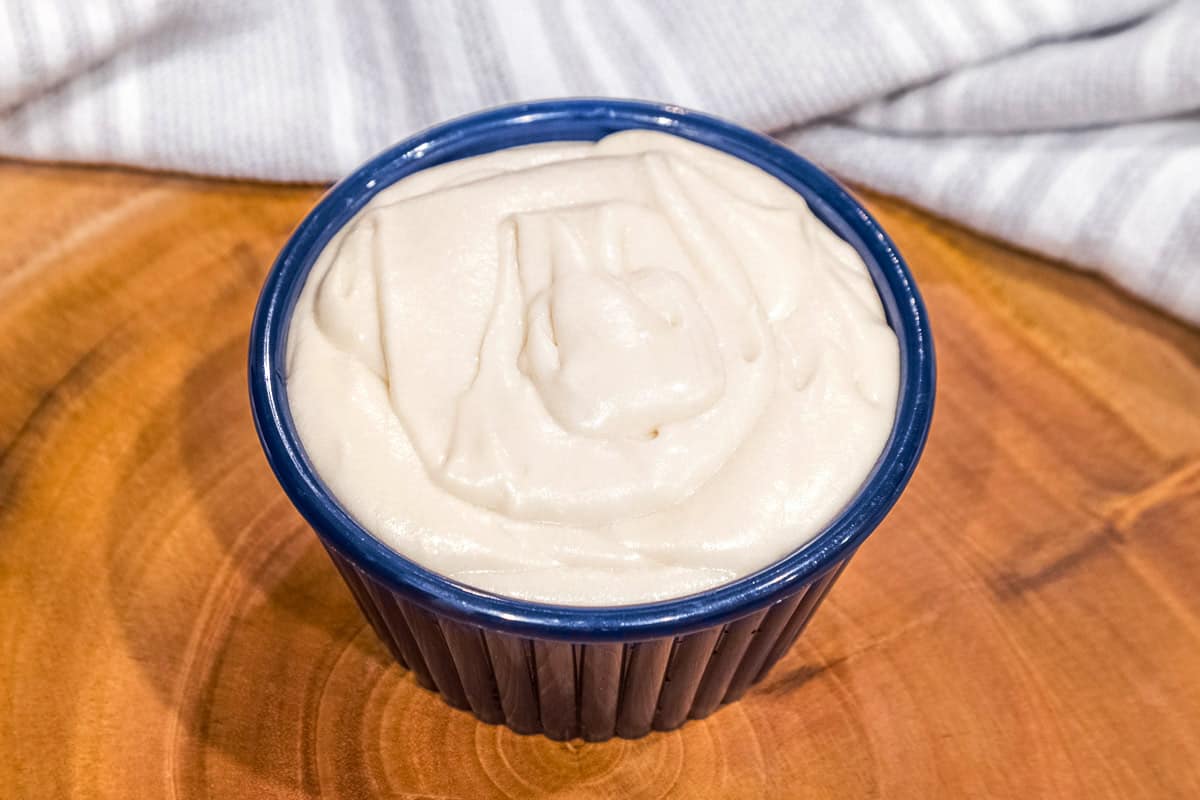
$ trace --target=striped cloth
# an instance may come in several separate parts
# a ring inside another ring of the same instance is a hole
[[[19,157],[128,164],[209,174],[293,181],[323,181],[339,176],[374,151],[432,122],[509,100],[566,95],[610,95],[661,99],[705,110],[766,130],[853,182],[901,196],[975,229],[1106,275],[1135,294],[1200,324],[1200,0],[755,0],[562,1],[558,0],[89,0],[0,0],[0,153]]]

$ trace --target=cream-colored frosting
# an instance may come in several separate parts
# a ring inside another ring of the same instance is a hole
[[[898,348],[867,270],[855,251],[813,216],[799,195],[765,172],[722,152],[664,133],[629,130],[593,143],[548,143],[501,151],[420,171],[382,192],[331,241],[313,268],[295,309],[288,340],[287,393],[299,435],[314,467],[345,508],[373,535],[414,561],[468,584],[518,598],[579,605],[624,604],[688,594],[751,573],[803,545],[836,515],[863,482],[883,448],[893,423],[898,387]]]

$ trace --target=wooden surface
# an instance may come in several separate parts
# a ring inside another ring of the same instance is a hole
[[[912,264],[928,303],[941,364],[938,408],[926,456],[904,500],[855,561],[799,646],[746,699],[680,731],[594,746],[521,737],[449,709],[388,661],[314,538],[277,488],[254,438],[245,391],[246,336],[257,291],[275,252],[319,191],[226,184],[119,172],[0,164],[0,795],[6,798],[465,797],[1198,797],[1200,790],[1200,336],[1092,280],[983,241],[887,199],[869,201]]]

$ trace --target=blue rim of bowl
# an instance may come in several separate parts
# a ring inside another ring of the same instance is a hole
[[[269,464],[293,504],[324,541],[382,585],[428,609],[452,619],[523,637],[576,642],[635,641],[683,634],[734,620],[793,593],[842,562],[879,524],[903,492],[924,447],[932,417],[935,382],[933,343],[924,304],[896,247],[869,213],[831,177],[775,140],[714,117],[670,105],[612,99],[566,99],[501,106],[436,125],[380,153],[329,190],[294,231],[269,273],[257,304],[251,331],[249,377],[253,418]],[[894,426],[886,447],[858,493],[818,535],[792,553],[754,573],[694,595],[643,604],[605,607],[552,605],[513,599],[470,587],[428,569],[399,554],[368,533],[336,502],[305,455],[288,407],[283,369],[289,317],[308,271],[331,236],[380,191],[408,174],[437,164],[516,145],[569,139],[592,140],[628,127],[660,130],[715,147],[763,168],[799,192],[819,218],[853,246],[867,263],[901,347],[901,388]]]

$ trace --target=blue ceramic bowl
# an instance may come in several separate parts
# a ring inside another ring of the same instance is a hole
[[[736,698],[765,674],[795,640],[850,557],[896,502],[916,465],[930,427],[935,383],[933,344],[922,300],[895,246],[867,211],[829,176],[774,140],[721,120],[674,106],[606,99],[570,99],[508,106],[485,111],[430,128],[386,150],[332,188],[306,217],[281,252],[262,289],[252,327],[249,372],[253,416],[266,456],[285,492],[320,537],[370,623],[398,661],[414,671],[419,682],[442,693],[452,706],[471,709],[480,719],[558,738],[639,737],[653,728],[670,729]],[[310,269],[328,240],[381,190],[410,174],[434,165],[513,146],[556,140],[594,140],[630,127],[660,130],[720,149],[766,170],[800,193],[816,215],[858,251],[870,270],[901,348],[901,387],[894,427],[886,447],[859,493],[820,534],[788,556],[751,575],[696,595],[656,603],[606,608],[556,606],[508,599],[455,582],[394,552],[359,526],[323,484],[304,452],[289,411],[284,370],[290,314]]]

